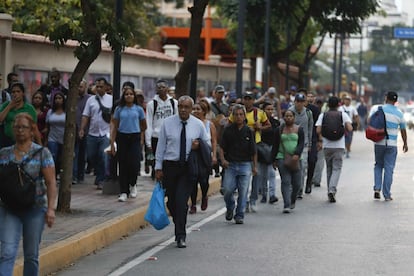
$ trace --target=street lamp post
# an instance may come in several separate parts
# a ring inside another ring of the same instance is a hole
[[[243,65],[244,43],[244,28],[245,22],[246,4],[246,0],[240,0],[239,5],[238,23],[237,42],[237,57],[236,80],[236,93],[238,98],[242,98],[243,77],[242,72],[243,74]]]
[[[262,87],[263,91],[267,91],[268,85],[269,84],[268,75],[269,51],[269,40],[270,18],[271,0],[267,0],[266,3],[266,14],[265,31],[265,35],[264,56],[263,74],[264,73],[263,79],[263,83]]]
[[[121,49],[122,48],[118,47],[114,49],[114,61],[113,90],[113,100],[114,102],[120,98],[120,88],[121,68]],[[116,21],[118,22],[122,19],[123,11],[123,0],[117,0],[116,3]]]

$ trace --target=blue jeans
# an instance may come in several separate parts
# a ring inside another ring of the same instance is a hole
[[[39,274],[39,263],[38,259],[39,255],[39,247],[45,223],[45,216],[46,208],[38,207],[22,212],[12,213],[0,205],[0,242],[1,246],[0,265],[0,275],[13,275],[13,269],[19,245],[20,238],[23,234],[24,267],[24,276],[35,276]]]
[[[258,167],[259,185],[257,186],[261,187],[262,191],[262,196],[266,198],[267,198],[268,192],[270,197],[275,196],[276,177],[275,170],[272,164],[267,164],[258,162]],[[269,184],[269,189],[268,187]]]
[[[238,191],[238,195],[236,213],[234,217],[242,219],[244,218],[244,211],[246,206],[246,202],[249,182],[250,181],[252,168],[251,162],[230,162],[228,168],[225,169],[224,180],[223,178],[224,199],[226,206],[227,210],[234,210],[235,206],[234,193],[237,188]]]
[[[290,208],[292,204],[295,204],[296,200],[300,187],[301,175],[301,171],[300,169],[296,171],[292,171],[286,168],[284,164],[284,159],[278,159],[278,169],[280,174],[281,180],[281,190],[284,203],[284,208]]]
[[[88,159],[94,162],[93,166],[95,167],[96,175],[95,184],[101,184],[105,179],[105,175],[106,163],[105,161],[107,157],[104,151],[109,145],[109,140],[107,136],[98,137],[89,135],[87,137],[87,151]]]
[[[393,179],[393,171],[394,171],[397,154],[397,147],[393,146],[375,145],[375,155],[374,178],[375,183],[374,190],[380,191],[383,187],[383,192],[384,198],[391,198],[391,192],[390,192]]]

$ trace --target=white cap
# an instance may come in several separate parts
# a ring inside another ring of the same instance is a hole
[[[276,88],[274,87],[269,87],[268,92],[271,93],[276,93]]]

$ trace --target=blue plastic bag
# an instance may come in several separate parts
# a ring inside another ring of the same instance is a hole
[[[144,219],[152,225],[156,230],[160,230],[164,228],[170,224],[170,219],[169,221],[168,215],[166,211],[164,199],[164,189],[158,181],[154,188]]]

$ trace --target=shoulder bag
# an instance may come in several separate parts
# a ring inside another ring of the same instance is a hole
[[[286,152],[283,142],[282,141],[280,142],[284,155],[284,166],[289,170],[292,172],[295,172],[299,170],[300,168],[300,164],[299,159],[297,160],[293,159],[293,155]],[[283,131],[283,127],[281,127],[280,132],[280,136],[282,135]]]
[[[0,199],[5,204],[6,208],[12,211],[24,211],[29,209],[35,204],[36,188],[36,180],[25,171],[24,166],[40,152],[44,149],[42,147],[31,154],[28,158],[24,159],[21,163],[17,163],[10,161],[6,164],[0,165],[0,179],[2,180],[0,186]]]

